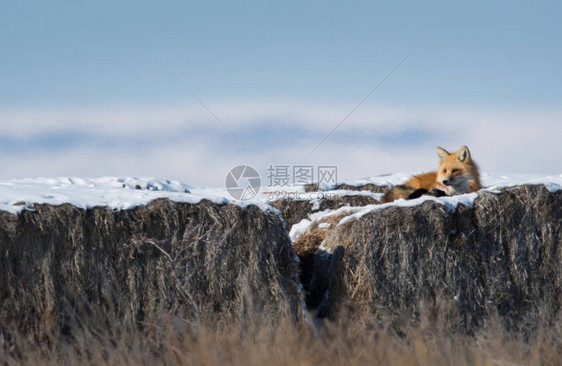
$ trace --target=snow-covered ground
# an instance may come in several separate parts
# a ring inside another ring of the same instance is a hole
[[[74,178],[42,178],[15,180],[0,181],[0,210],[16,213],[20,211],[25,207],[37,203],[45,203],[55,205],[70,203],[81,208],[88,208],[96,206],[106,206],[117,209],[126,209],[145,204],[157,198],[165,197],[180,202],[196,203],[205,197],[219,203],[226,202],[224,197],[207,194],[203,195],[192,192],[191,187],[177,181],[159,180],[144,178],[122,178],[112,177],[90,178]]]
[[[234,201],[224,187],[193,187],[177,181],[127,177],[75,178],[41,178],[0,181],[0,210],[17,213],[35,203],[45,203],[55,205],[69,203],[81,208],[88,208],[98,206],[105,206],[116,209],[127,209],[140,205],[144,205],[157,198],[167,198],[180,202],[197,203],[203,199],[208,199],[217,203],[235,202],[243,206],[255,204],[263,208],[272,200],[284,197],[314,201],[326,196],[327,192],[316,192],[304,193],[304,187],[262,187],[262,191],[250,201]],[[562,174],[549,176],[497,175],[483,174],[482,182],[486,189],[494,191],[504,187],[526,184],[545,184],[550,191],[562,190]],[[453,197],[423,197],[414,201],[391,203],[395,205],[415,205],[429,199],[436,200],[450,208],[454,208],[460,202],[469,206],[478,194],[470,194]],[[344,182],[351,185],[360,185],[371,183],[378,185],[397,185],[408,179],[411,174],[397,174]],[[333,196],[368,195],[380,199],[380,194],[363,191],[334,190],[328,193]],[[380,209],[385,206],[377,205]]]
[[[545,176],[514,174],[497,174],[483,173],[481,176],[481,182],[484,187],[491,190],[512,186],[527,184],[545,184],[549,190],[554,191],[562,189],[562,174]],[[408,173],[399,173],[355,180],[344,181],[343,183],[354,186],[361,186],[367,184],[371,184],[383,186],[387,185],[392,186],[405,182],[414,174],[418,174],[423,172],[412,172]]]
[[[371,212],[392,206],[405,207],[411,207],[419,205],[427,201],[434,201],[444,206],[450,211],[455,211],[459,203],[471,207],[479,193],[472,193],[447,197],[443,197],[423,196],[417,199],[409,200],[405,200],[401,199],[394,202],[382,204],[374,204],[358,207],[353,207],[345,206],[335,210],[327,210],[310,214],[308,219],[304,219],[300,222],[292,226],[289,235],[293,242],[301,235],[309,230],[313,223],[324,219],[331,216],[338,216],[342,214],[348,215],[342,219],[338,225],[361,217]]]
[[[390,206],[409,207],[416,206],[428,201],[433,201],[439,203],[445,207],[450,211],[454,211],[460,203],[471,208],[475,200],[478,196],[478,192],[465,194],[448,197],[441,197],[423,196],[417,199],[411,200],[399,200],[390,203],[369,205],[361,207],[342,207],[336,210],[327,210],[311,214],[308,219],[304,219],[300,222],[292,226],[291,230],[289,234],[293,242],[301,235],[309,230],[313,223],[324,219],[331,216],[337,216],[345,213],[347,216],[340,221],[340,224],[356,219],[373,211],[383,209]],[[484,190],[495,192],[502,188],[528,184],[534,185],[539,184],[544,184],[549,191],[554,192],[562,189],[562,174],[555,176],[551,176],[509,175],[504,175],[482,174],[481,181]],[[361,186],[366,184],[385,185],[393,186],[405,182],[412,175],[399,173],[394,175],[383,176],[366,179],[345,182],[345,184],[356,186]]]

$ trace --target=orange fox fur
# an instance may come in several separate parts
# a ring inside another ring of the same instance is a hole
[[[414,176],[404,184],[394,187],[383,196],[382,203],[390,202],[400,198],[408,199],[415,198],[427,193],[435,195],[451,195],[462,194],[476,191],[481,188],[479,172],[476,164],[471,157],[470,152],[466,146],[462,146],[457,152],[450,153],[438,146],[437,153],[440,165],[438,171],[421,174]]]

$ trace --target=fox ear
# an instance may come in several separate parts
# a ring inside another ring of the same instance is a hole
[[[440,147],[437,147],[436,149],[438,158],[440,163],[441,163],[445,160],[448,155],[450,155],[447,151]]]
[[[468,148],[466,147],[468,146],[463,146],[458,150],[457,155],[458,159],[460,162],[464,162],[470,160],[470,153]]]

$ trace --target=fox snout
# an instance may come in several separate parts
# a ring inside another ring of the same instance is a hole
[[[443,184],[446,186],[451,186],[453,183],[453,179],[451,178],[449,179],[445,179],[442,181],[442,185]]]

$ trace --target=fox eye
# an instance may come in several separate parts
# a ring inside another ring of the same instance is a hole
[[[459,171],[459,169],[454,169],[453,168],[452,173],[455,173]]]
[[[447,173],[447,169],[443,169],[443,173]]]

